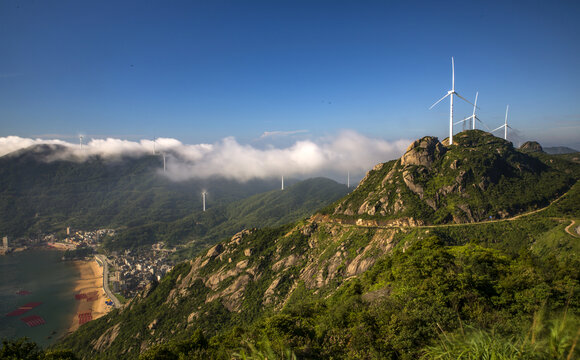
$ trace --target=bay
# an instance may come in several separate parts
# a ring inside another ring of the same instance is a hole
[[[77,305],[74,296],[74,287],[81,274],[72,263],[61,261],[63,252],[54,250],[34,249],[2,256],[0,256],[0,339],[17,339],[23,337],[27,337],[42,347],[52,344],[67,333],[71,319],[75,312]],[[9,313],[30,302],[41,302],[42,304],[23,314],[16,316],[5,316]],[[46,323],[34,327],[30,327],[20,319],[34,315],[42,317]],[[19,295],[20,291],[30,292],[29,294]]]

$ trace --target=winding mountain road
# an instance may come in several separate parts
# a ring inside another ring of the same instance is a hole
[[[570,187],[570,189],[544,207],[523,213],[507,218],[481,221],[477,222],[461,223],[430,225],[404,226],[398,225],[390,225],[382,226],[378,225],[374,226],[366,225],[355,225],[358,226],[363,226],[373,228],[400,228],[398,229],[407,228],[434,228],[447,227],[466,226],[486,224],[509,221],[512,221],[541,212],[547,209],[555,203],[559,201],[563,198],[576,186],[580,186],[580,179],[575,184]],[[575,220],[568,218],[553,218],[562,221],[571,221],[572,223],[566,227],[565,231],[572,236],[576,237],[580,237],[580,233],[575,233],[569,230],[575,224]],[[337,221],[332,221],[336,223],[341,223]]]

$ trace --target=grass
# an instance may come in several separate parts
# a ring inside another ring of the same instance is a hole
[[[439,329],[439,339],[438,343],[425,349],[422,358],[446,360],[457,359],[479,360],[488,359],[506,360],[525,359],[561,359],[566,360],[577,359],[580,354],[578,343],[580,335],[580,322],[578,318],[569,314],[565,311],[563,315],[549,320],[544,319],[543,311],[539,311],[534,317],[529,329],[518,336],[507,337],[495,333],[480,329],[469,328],[454,334],[447,334],[443,329]]]

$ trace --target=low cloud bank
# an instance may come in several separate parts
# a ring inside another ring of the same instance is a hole
[[[0,156],[35,145],[45,144],[59,145],[61,150],[53,153],[46,161],[62,160],[83,161],[92,156],[101,156],[106,158],[137,157],[156,154],[165,154],[167,167],[166,175],[176,181],[217,176],[246,181],[254,178],[293,177],[327,176],[335,178],[345,178],[348,171],[355,178],[362,175],[378,163],[400,157],[411,141],[407,140],[388,141],[367,137],[353,131],[343,131],[336,136],[314,140],[302,140],[284,148],[268,147],[263,149],[239,143],[233,138],[229,137],[213,144],[199,144],[189,145],[172,138],[160,138],[155,141],[151,140],[131,141],[111,138],[103,139],[92,139],[81,147],[79,143],[75,144],[59,140],[34,139],[11,136],[0,138]]]

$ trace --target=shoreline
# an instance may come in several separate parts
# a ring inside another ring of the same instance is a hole
[[[110,311],[113,307],[105,304],[106,296],[103,286],[103,269],[94,258],[91,260],[76,260],[72,263],[81,274],[74,287],[72,296],[80,294],[90,295],[77,300],[75,311],[71,319],[68,334],[76,331],[79,327],[79,314],[84,313],[90,313],[92,321],[103,316]]]

